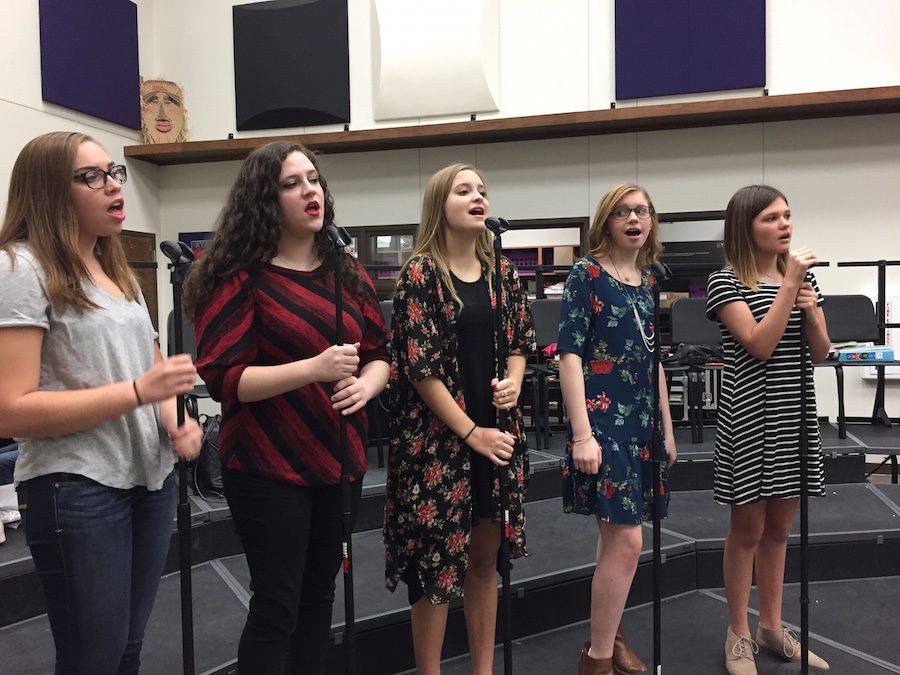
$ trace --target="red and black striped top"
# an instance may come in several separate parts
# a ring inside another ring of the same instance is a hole
[[[314,383],[259,402],[243,403],[237,399],[237,386],[245,367],[278,365],[315,356],[333,344],[336,336],[333,275],[320,268],[306,273],[271,265],[252,273],[243,271],[218,287],[196,314],[197,367],[213,398],[222,403],[222,424],[220,434],[220,451],[225,467],[293,485],[333,485],[340,481],[338,414],[330,402],[334,383]],[[374,360],[388,361],[385,341],[386,330],[372,282],[362,269],[358,268],[367,288],[362,301],[351,287],[344,286],[344,343],[360,343],[360,368]],[[347,472],[352,479],[360,479],[366,470],[367,421],[364,409],[349,417],[347,428],[348,437]]]

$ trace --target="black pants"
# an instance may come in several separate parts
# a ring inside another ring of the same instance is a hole
[[[223,473],[225,493],[238,534],[242,540],[251,576],[251,597],[249,613],[240,641],[238,653],[239,673],[246,675],[284,675],[287,664],[293,661],[293,673],[325,673],[335,587],[335,580],[341,561],[341,486],[295,487],[233,471]],[[351,488],[351,510],[355,517],[359,504],[361,481],[354,481]]]

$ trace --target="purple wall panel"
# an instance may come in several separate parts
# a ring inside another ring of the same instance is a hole
[[[134,129],[140,129],[137,6],[129,0],[39,0],[42,91],[42,99]]]
[[[765,0],[615,0],[615,21],[616,99],[626,99],[765,86]]]

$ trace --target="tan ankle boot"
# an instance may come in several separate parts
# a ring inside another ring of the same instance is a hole
[[[613,662],[613,658],[596,659],[589,656],[589,652],[591,643],[586,641],[581,651],[578,668],[578,675],[614,675]]]
[[[614,643],[613,654],[613,661],[615,668],[623,673],[630,674],[647,671],[647,667],[637,656],[631,649],[625,641],[621,626],[617,630]]]
[[[726,670],[729,675],[758,675],[755,665],[754,654],[758,652],[759,648],[749,636],[735,634],[729,625],[727,632],[724,652]]]
[[[759,625],[756,634],[756,641],[761,648],[787,661],[798,663],[802,660],[801,646],[798,638],[792,631],[783,627],[779,630],[766,629]],[[808,654],[808,662],[810,667],[825,671],[829,670],[829,664],[810,650]]]

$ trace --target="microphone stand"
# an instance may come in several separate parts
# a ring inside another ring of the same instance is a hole
[[[508,467],[496,467],[499,475],[501,514],[500,525],[501,542],[500,547],[500,556],[502,599],[502,628],[504,651],[504,675],[512,675],[512,651],[510,567],[510,528],[509,483]],[[496,374],[498,381],[504,379],[506,363],[506,336],[502,316],[502,290],[500,258],[502,253],[502,233],[509,229],[508,221],[501,218],[490,217],[485,220],[486,227],[493,233],[494,265],[494,324],[497,348],[496,363]],[[497,409],[497,427],[505,432],[508,427],[508,415],[506,411]],[[514,462],[511,456],[510,463]]]
[[[801,539],[800,544],[800,575],[801,579],[800,610],[801,674],[807,675],[809,671],[809,592],[808,549],[809,527],[808,500],[808,463],[809,459],[808,436],[808,413],[807,409],[808,393],[806,377],[808,370],[812,367],[811,358],[807,356],[808,344],[806,333],[806,312],[800,309],[800,336],[799,340],[800,350],[800,418],[799,441],[800,473],[800,500],[799,498]],[[821,260],[813,267],[829,267],[831,263]]]
[[[183,674],[193,675],[195,671],[194,657],[192,604],[191,553],[191,521],[187,490],[188,481],[186,460],[179,458],[177,462],[178,480],[177,525],[178,532],[182,627]],[[195,258],[189,246],[182,242],[164,241],[160,245],[161,251],[170,261],[168,267],[171,271],[170,281],[173,288],[173,301],[174,345],[168,345],[169,355],[184,353],[183,338],[183,320],[181,304],[183,283],[190,265]],[[185,421],[185,395],[177,395],[176,400],[177,425],[181,427]]]
[[[356,674],[355,633],[355,614],[353,588],[352,547],[352,515],[350,489],[346,468],[347,460],[347,417],[339,410],[339,440],[340,486],[342,510],[342,564],[344,587],[345,632],[344,630],[345,673]],[[344,345],[342,260],[344,247],[351,243],[351,238],[344,228],[331,224],[325,227],[326,234],[333,245],[333,263],[336,331],[335,344]]]
[[[658,675],[662,672],[661,655],[661,583],[662,579],[661,556],[661,514],[660,494],[662,487],[661,479],[662,457],[665,451],[661,447],[659,378],[660,374],[660,355],[659,312],[660,283],[670,277],[670,270],[665,264],[658,262],[650,267],[656,280],[652,288],[653,298],[653,331],[654,335],[652,375],[653,381],[653,427],[651,445],[652,467],[652,540],[653,600],[653,672]]]
[[[807,675],[809,671],[809,603],[808,546],[809,527],[808,518],[808,456],[807,399],[806,375],[807,371],[807,357],[806,318],[805,311],[800,309],[800,359],[801,369],[799,450],[800,458],[800,522],[801,534],[800,561],[801,591],[800,595],[801,639],[801,674]]]

